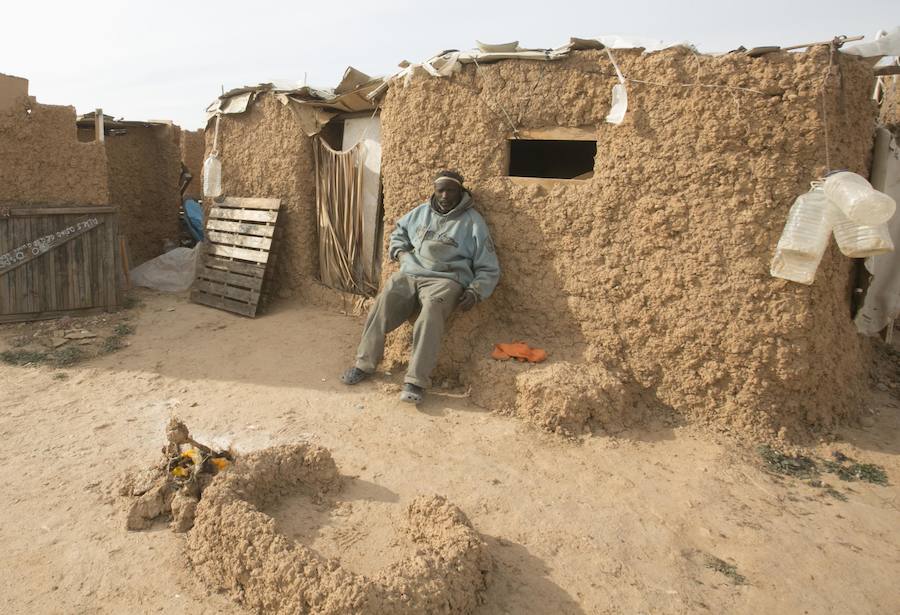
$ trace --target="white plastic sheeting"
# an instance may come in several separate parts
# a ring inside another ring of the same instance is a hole
[[[840,50],[844,53],[866,57],[889,56],[896,56],[900,55],[900,27],[897,27],[885,36],[880,37],[873,41],[845,47]]]
[[[605,47],[605,51],[615,70],[619,83],[613,86],[611,100],[611,105],[610,110],[605,119],[606,122],[616,125],[621,124],[624,118],[628,105],[628,100],[627,91],[624,78],[609,47]]]
[[[198,243],[194,248],[176,248],[140,265],[131,271],[131,282],[136,286],[146,287],[166,292],[183,292],[190,288],[194,280],[199,255],[202,249],[202,243]]]
[[[347,67],[340,84],[334,88],[318,88],[295,82],[276,81],[238,88],[228,91],[211,103],[207,108],[207,121],[216,115],[244,113],[260,93],[272,92],[281,103],[289,106],[294,112],[305,134],[313,137],[338,112],[354,112],[374,110],[377,106],[373,92],[383,84],[383,79],[379,77],[373,78],[352,67]]]
[[[855,324],[860,332],[867,335],[875,335],[896,318],[900,312],[900,263],[896,252],[866,259],[865,266],[873,277],[863,305],[855,317]],[[873,187],[900,201],[900,146],[886,128],[879,128],[877,132],[871,179]],[[894,245],[900,245],[900,215],[896,215],[887,223]]]

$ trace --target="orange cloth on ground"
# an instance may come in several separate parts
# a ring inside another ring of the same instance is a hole
[[[538,363],[546,360],[547,356],[545,350],[529,347],[525,342],[517,342],[513,343],[505,343],[495,344],[491,357],[497,360],[507,360],[514,358],[520,361],[526,361],[534,363]]]

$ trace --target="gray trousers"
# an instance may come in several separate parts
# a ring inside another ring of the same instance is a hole
[[[413,328],[412,351],[406,376],[404,381],[425,388],[431,385],[430,375],[437,362],[439,348],[447,319],[454,309],[464,289],[457,281],[441,278],[414,277],[398,272],[393,274],[377,298],[368,316],[357,353],[356,368],[371,374],[383,358],[386,335],[398,327],[420,309]]]

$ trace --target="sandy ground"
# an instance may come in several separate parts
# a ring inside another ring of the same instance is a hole
[[[200,586],[184,563],[184,538],[164,528],[132,533],[124,531],[124,505],[112,487],[123,470],[149,466],[158,459],[166,420],[173,411],[186,421],[198,439],[245,450],[308,439],[328,447],[349,483],[338,506],[318,510],[297,498],[285,498],[272,513],[284,531],[365,574],[400,556],[405,544],[392,538],[394,519],[417,493],[440,493],[464,510],[486,539],[497,564],[480,613],[891,613],[900,606],[900,487],[900,415],[889,385],[877,391],[874,421],[867,429],[844,429],[814,452],[824,456],[837,449],[860,460],[885,466],[891,486],[826,479],[849,498],[842,502],[796,479],[775,477],[762,470],[753,449],[681,428],[569,441],[537,431],[511,418],[489,414],[450,393],[430,397],[420,411],[395,401],[395,381],[387,377],[349,389],[335,377],[353,355],[361,319],[301,305],[282,305],[255,321],[191,304],[179,296],[142,293],[143,305],[131,311],[135,331],[127,348],[69,368],[0,366],[0,548],[0,604],[4,613],[121,613],[190,612],[247,613],[225,597]],[[735,567],[731,576],[709,566],[713,556]]]

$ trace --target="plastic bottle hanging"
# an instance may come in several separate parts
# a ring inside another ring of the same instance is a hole
[[[222,173],[221,162],[218,157],[218,149],[217,149],[219,129],[220,115],[216,113],[216,124],[214,132],[214,138],[213,147],[211,152],[204,162],[202,176],[203,193],[205,197],[216,198],[222,196]]]
[[[895,201],[888,195],[874,189],[868,181],[858,174],[847,171],[842,171],[828,176],[824,183],[824,191],[827,198],[851,221],[862,225],[873,226],[887,222],[894,214],[896,207]]]
[[[770,268],[770,272],[772,276],[804,284],[812,284],[818,267],[827,247],[832,228],[828,202],[823,191],[822,182],[815,181],[808,192],[797,197],[790,210],[783,231],[776,248]]]

